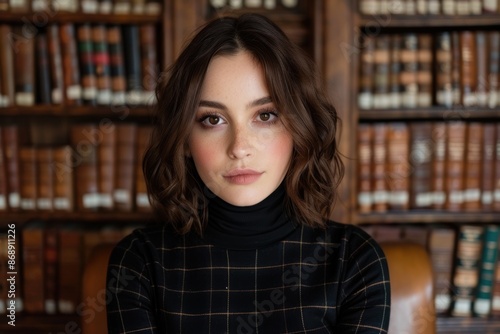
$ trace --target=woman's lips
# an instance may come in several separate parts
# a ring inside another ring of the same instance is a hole
[[[234,169],[224,175],[224,178],[229,182],[234,184],[243,185],[250,184],[258,180],[263,173],[250,169]]]

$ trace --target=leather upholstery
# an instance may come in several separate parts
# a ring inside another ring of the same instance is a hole
[[[381,246],[387,258],[391,283],[391,316],[390,321],[389,334],[435,334],[436,330],[436,319],[434,306],[432,266],[429,255],[423,246],[407,242],[382,242]]]
[[[391,316],[389,334],[436,334],[436,321],[434,309],[432,272],[430,259],[427,252],[422,246],[406,242],[383,242],[381,245],[387,258],[391,282]],[[81,315],[82,334],[107,334],[105,303],[105,285],[107,264],[113,245],[106,244],[95,248],[86,265],[83,281],[83,299],[84,307],[80,313]],[[92,298],[96,301],[91,303]]]

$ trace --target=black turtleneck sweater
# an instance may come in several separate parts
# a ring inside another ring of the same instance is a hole
[[[283,184],[267,198],[255,205],[246,207],[233,206],[216,197],[209,202],[209,222],[203,238],[194,233],[181,236],[172,231],[168,225],[138,229],[119,243],[112,253],[108,267],[107,292],[108,329],[109,333],[298,333],[387,333],[390,310],[390,293],[388,271],[385,257],[379,246],[358,227],[331,222],[325,230],[310,228],[287,216],[284,209],[286,194]]]

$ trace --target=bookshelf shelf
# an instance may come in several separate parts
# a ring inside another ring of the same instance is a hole
[[[38,315],[16,314],[16,326],[7,325],[8,317],[0,325],[0,333],[32,333],[34,334],[39,333],[66,333],[65,325],[70,324],[67,326],[78,326],[79,329],[80,318],[76,315]]]
[[[500,118],[500,109],[496,108],[492,109],[476,107],[470,107],[466,108],[459,106],[456,108],[439,108],[441,107],[425,108],[399,109],[382,109],[360,110],[359,113],[359,120],[364,121],[395,120],[408,120],[412,119],[425,120],[459,120],[482,119]]]
[[[149,117],[152,115],[151,111],[151,107],[140,105],[127,105],[105,106],[71,106],[49,105],[35,105],[37,106],[23,107],[16,106],[0,108],[0,116],[17,117],[24,117],[28,116],[39,117],[45,117],[49,116],[54,117],[64,117],[68,116],[75,117],[108,117],[124,119],[128,117]]]
[[[379,28],[453,28],[467,27],[468,29],[472,29],[476,27],[485,27],[500,26],[500,14],[492,14],[451,16],[447,15],[414,15],[410,16],[406,15],[390,15],[372,15],[374,16],[361,15],[357,21],[358,26],[367,28],[375,26]]]
[[[140,14],[129,15],[121,14],[99,14],[77,13],[59,12],[55,10],[47,10],[49,11],[35,12],[21,12],[17,13],[7,12],[0,12],[0,22],[8,23],[27,24],[33,25],[36,27],[45,26],[48,22],[61,23],[100,23],[104,22],[114,24],[129,24],[152,23],[159,23],[161,20],[161,14],[150,15]]]
[[[459,213],[455,212],[425,211],[409,211],[405,212],[393,212],[364,214],[358,214],[355,221],[360,224],[369,224],[392,223],[396,224],[403,223],[452,223],[456,224],[463,223],[498,223],[500,220],[500,212],[494,212],[489,213],[485,212],[478,212],[474,213],[464,212]]]
[[[77,221],[100,224],[107,221],[117,221],[125,223],[134,222],[149,222],[153,217],[151,213],[139,212],[8,212],[6,213],[2,213],[2,220],[0,223],[0,227],[5,226],[9,223],[23,223],[32,220],[57,221]]]
[[[451,334],[457,333],[457,329],[460,328],[460,333],[498,333],[500,330],[500,319],[495,320],[483,318],[471,318],[449,317],[437,317],[437,325],[439,334]]]

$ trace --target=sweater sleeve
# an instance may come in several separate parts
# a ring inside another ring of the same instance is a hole
[[[360,334],[387,333],[389,325],[390,309],[390,287],[388,267],[385,256],[381,248],[369,235],[359,228],[353,226],[351,231],[346,234],[346,245],[344,257],[344,273],[341,284],[341,301],[337,328],[339,333],[355,333]]]
[[[145,245],[144,241],[140,239],[140,234],[136,231],[121,241],[113,250],[109,261],[107,273],[107,311],[108,333],[113,334],[123,333],[146,334],[157,333],[157,328],[153,305],[153,293],[149,271],[152,261],[147,260]]]

